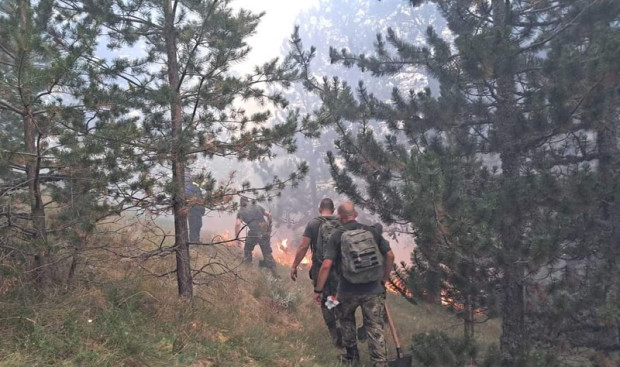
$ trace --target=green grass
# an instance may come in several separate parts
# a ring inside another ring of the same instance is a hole
[[[225,276],[207,286],[195,286],[195,302],[190,306],[178,301],[174,279],[165,278],[157,279],[139,272],[113,268],[132,265],[109,262],[109,270],[98,274],[98,283],[42,297],[31,292],[14,290],[1,296],[0,300],[3,313],[0,319],[0,366],[247,366],[337,366],[336,357],[341,352],[332,346],[318,306],[312,302],[312,287],[306,274],[301,274],[297,283],[288,279],[287,269],[279,267],[280,280],[255,267],[237,269],[238,276]],[[440,330],[459,336],[462,329],[460,322],[441,307],[433,305],[414,306],[394,295],[388,295],[388,301],[404,346],[408,346],[414,334],[432,330]],[[477,333],[480,343],[487,345],[498,340],[500,329],[497,320],[479,326]],[[369,365],[367,346],[360,344],[363,365]],[[393,344],[386,329],[390,357],[394,357]],[[166,268],[161,264],[151,264],[156,269]]]

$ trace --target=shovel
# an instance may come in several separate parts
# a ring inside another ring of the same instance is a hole
[[[403,355],[402,352],[400,343],[388,306],[386,301],[385,308],[386,314],[390,329],[395,343],[397,356],[397,360],[391,360],[388,362],[388,366],[393,367],[411,367],[412,363],[412,355]]]

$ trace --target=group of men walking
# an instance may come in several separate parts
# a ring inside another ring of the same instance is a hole
[[[383,328],[385,311],[385,284],[389,277],[394,260],[394,255],[388,243],[383,237],[379,228],[362,224],[357,221],[357,213],[352,202],[344,202],[338,207],[337,217],[333,216],[334,205],[331,199],[323,199],[318,207],[320,216],[310,221],[307,225],[290,271],[291,278],[296,281],[298,267],[308,250],[312,250],[312,264],[310,275],[314,285],[314,301],[320,304],[324,320],[335,344],[346,348],[346,353],[340,357],[340,361],[354,366],[359,363],[355,314],[357,309],[361,308],[364,328],[367,335],[370,357],[374,366],[387,366],[387,354]],[[334,298],[339,304],[330,309],[334,304]]]
[[[370,356],[374,366],[387,366],[387,354],[384,334],[385,300],[385,284],[392,269],[394,255],[387,241],[383,238],[380,226],[370,226],[357,222],[357,213],[352,202],[344,202],[338,206],[336,215],[333,201],[327,198],[320,201],[318,210],[320,214],[307,224],[290,270],[290,278],[295,281],[298,276],[298,267],[309,249],[312,253],[312,265],[309,274],[314,286],[314,301],[320,305],[322,315],[335,346],[346,349],[346,353],[340,356],[340,361],[348,365],[357,365],[359,361],[359,351],[357,345],[359,331],[356,328],[355,312],[359,307],[362,313],[364,334],[367,338]],[[254,246],[259,245],[263,255],[260,265],[275,270],[275,263],[270,244],[270,235],[272,223],[271,214],[258,204],[249,202],[248,198],[242,197],[235,225],[235,234],[237,239],[242,229],[247,227],[248,231],[243,245],[244,253],[244,263],[251,264]],[[190,206],[189,224],[190,228],[190,241],[199,241],[200,228],[195,217],[202,216],[202,213],[193,213]]]

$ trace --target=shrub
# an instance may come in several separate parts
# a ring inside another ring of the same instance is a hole
[[[421,365],[432,367],[461,367],[465,365],[472,359],[476,358],[477,350],[475,344],[468,340],[461,338],[452,337],[440,331],[430,331],[432,332],[414,335],[411,348],[414,359],[418,361]]]

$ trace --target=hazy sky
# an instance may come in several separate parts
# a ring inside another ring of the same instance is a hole
[[[319,0],[236,0],[232,2],[232,8],[245,9],[257,13],[263,12],[265,13],[258,26],[254,35],[246,40],[252,50],[244,62],[233,67],[233,71],[244,74],[250,72],[254,66],[262,64],[276,57],[281,57],[283,41],[289,38],[294,28],[299,13],[310,9],[319,5]],[[237,171],[237,177],[238,181],[249,180],[254,185],[263,185],[254,175],[247,175],[250,170],[251,163],[232,161],[227,158],[216,158],[205,161],[200,157],[193,168],[208,167],[217,179],[227,178],[231,170]],[[246,101],[244,106],[249,112],[253,111],[255,104],[251,101]],[[263,107],[256,106],[256,110],[263,110]]]
[[[265,12],[265,14],[257,28],[256,33],[252,38],[248,39],[248,44],[252,45],[252,51],[246,61],[238,70],[246,70],[257,64],[261,64],[276,57],[280,56],[282,42],[289,37],[294,28],[297,15],[301,12],[319,5],[319,0],[237,0],[232,2],[233,7],[247,9],[256,13]]]

